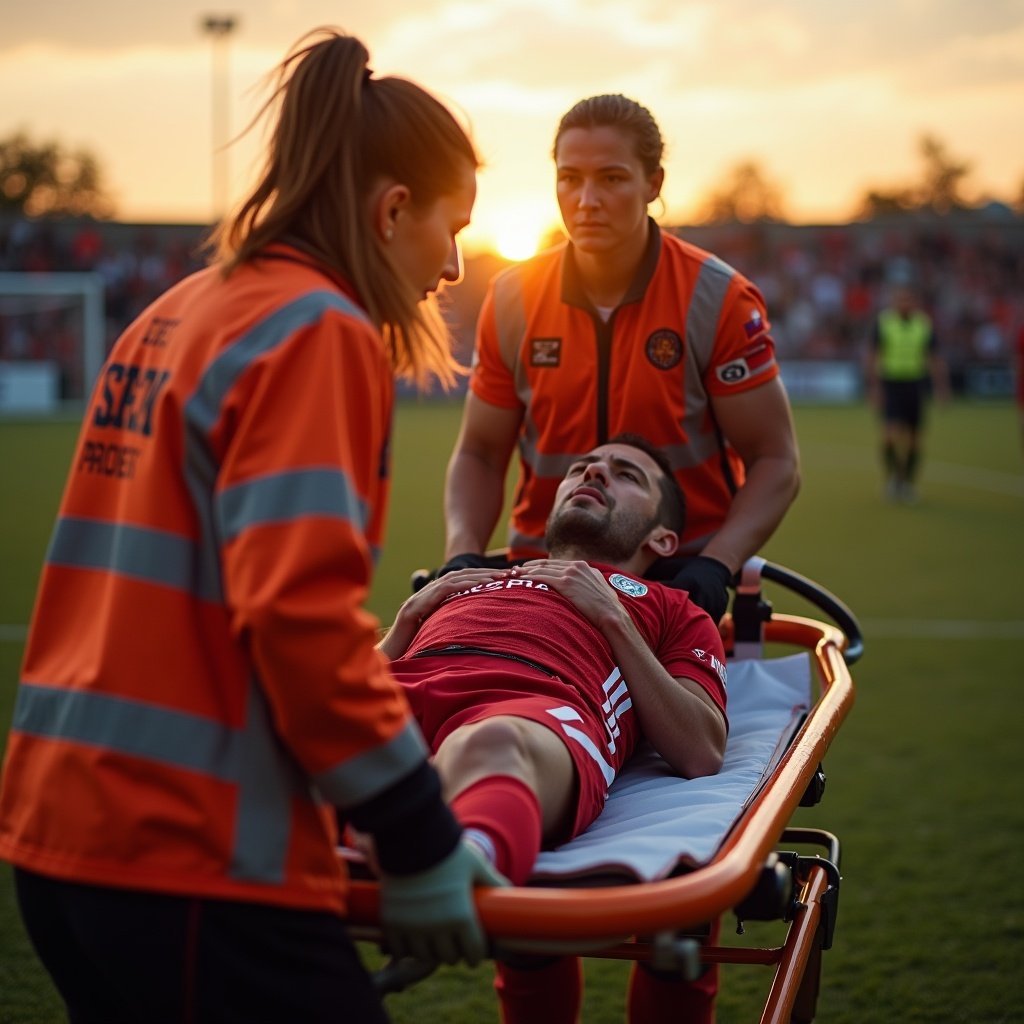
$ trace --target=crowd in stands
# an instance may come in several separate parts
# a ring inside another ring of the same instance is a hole
[[[891,282],[907,279],[917,287],[925,310],[930,314],[956,386],[961,387],[968,368],[1009,364],[1016,332],[1024,325],[1024,220],[1017,218],[994,223],[979,219],[866,223],[810,228],[775,225],[738,228],[704,228],[682,231],[683,236],[711,250],[748,275],[765,295],[780,359],[862,359],[876,313],[885,304]]]
[[[828,226],[798,226],[782,224],[703,226],[670,230],[712,251],[751,278],[765,295],[781,360],[861,360],[874,316],[886,299],[887,284],[896,272],[918,283],[957,387],[972,366],[1008,366],[1016,333],[1024,324],[1024,219],[1009,216],[993,222],[979,216],[958,219],[909,219]],[[38,221],[15,219],[0,222],[0,271],[41,274],[88,270],[102,277],[108,343],[158,294],[203,263],[201,246],[207,228],[196,225],[136,225],[89,221]],[[31,300],[0,293],[0,360],[53,359],[61,363],[64,395],[81,398],[83,385],[74,322],[78,315],[67,299]],[[465,282],[450,290],[447,307],[464,358],[470,350],[475,319],[487,280],[502,264],[495,256],[467,254]]]

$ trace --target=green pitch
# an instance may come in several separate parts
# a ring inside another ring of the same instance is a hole
[[[1008,1022],[1024,1019],[1019,955],[1024,909],[1019,847],[1024,833],[1024,698],[1024,605],[1019,578],[1024,561],[1024,459],[1016,410],[1010,403],[959,403],[933,411],[917,506],[892,506],[882,501],[875,421],[865,406],[797,408],[804,481],[800,497],[764,555],[826,585],[856,612],[865,630],[866,654],[854,668],[858,702],[824,763],[829,782],[821,805],[800,812],[796,822],[837,832],[843,844],[842,887],[834,948],[825,954],[819,1020],[837,1024],[902,1021]],[[4,501],[0,502],[0,727],[6,735],[33,590],[77,430],[72,424],[0,422]],[[453,404],[406,402],[398,410],[394,449],[394,488],[387,542],[371,597],[371,608],[386,622],[408,591],[410,569],[439,563],[443,541],[441,502],[444,466],[457,432],[459,409]],[[0,1024],[46,1024],[64,1019],[59,1003],[28,945],[16,915],[8,870],[0,866]],[[395,1022],[497,1020],[487,966],[477,970],[445,969],[408,992],[387,998]],[[771,978],[764,968],[725,967],[718,1016],[720,1024],[758,1020]],[[621,1022],[628,965],[589,961],[585,1024]],[[750,926],[743,940],[735,939],[727,917],[722,940],[774,944],[780,939],[775,925]],[[777,610],[814,615],[800,599],[768,588]]]

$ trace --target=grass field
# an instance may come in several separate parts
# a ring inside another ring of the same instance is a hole
[[[1024,900],[1020,850],[1024,832],[1024,669],[1024,605],[1019,578],[1024,562],[1024,461],[1015,409],[1008,403],[956,403],[933,414],[918,505],[893,507],[881,501],[874,422],[864,406],[796,409],[805,473],[802,493],[765,555],[828,586],[856,611],[865,630],[866,656],[854,667],[858,701],[825,762],[829,785],[821,806],[800,812],[795,823],[820,825],[843,839],[843,878],[835,945],[826,955],[818,1020],[840,1024],[901,1021],[1011,1022],[1024,1020],[1021,958]],[[6,735],[32,593],[75,436],[72,424],[0,423],[4,499],[0,507],[0,736]],[[395,498],[386,548],[370,604],[386,620],[407,592],[410,568],[436,563],[440,555],[442,474],[458,421],[457,406],[409,403],[399,409],[395,449]],[[8,870],[0,866],[0,1024],[48,1024],[62,1019],[60,1005],[25,940],[14,906]],[[446,970],[387,1002],[396,1024],[496,1020],[489,970]],[[761,968],[725,968],[719,1007],[719,1024],[757,1020],[771,979]],[[584,1024],[621,1022],[627,965],[588,962]],[[778,610],[809,613],[799,599],[772,592]]]

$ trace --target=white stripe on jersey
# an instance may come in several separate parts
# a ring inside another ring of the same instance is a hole
[[[615,770],[604,758],[589,736],[580,730],[563,722],[562,729],[566,736],[575,741],[591,758],[598,766],[604,778],[606,786],[609,786],[615,777]]]
[[[547,709],[547,713],[551,715],[560,721],[583,721],[582,717],[576,709],[566,706],[562,706],[555,708]]]
[[[614,754],[616,750],[616,740],[621,733],[617,720],[631,708],[631,699],[628,695],[628,690],[626,682],[622,677],[619,669],[616,665],[602,685],[603,690],[608,696],[602,708],[606,715],[605,724],[609,737],[609,751]]]

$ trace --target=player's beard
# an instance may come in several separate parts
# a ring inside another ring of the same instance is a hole
[[[554,557],[563,557],[559,552],[570,552],[589,561],[617,564],[626,561],[634,555],[659,520],[657,516],[646,517],[634,512],[625,512],[607,505],[599,509],[564,504],[548,520],[545,537],[549,553]]]

